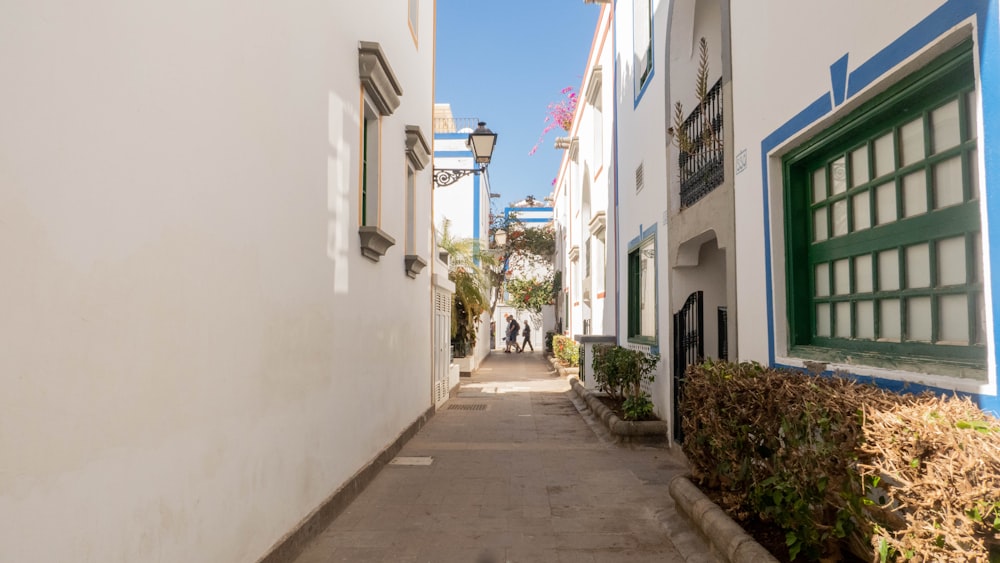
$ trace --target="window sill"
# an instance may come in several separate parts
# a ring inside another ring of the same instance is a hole
[[[642,345],[657,346],[657,340],[655,337],[641,336],[628,336],[628,342]]]
[[[789,352],[787,360],[792,362],[797,361],[808,368],[807,364],[822,364],[823,371],[842,371],[853,375],[877,377],[896,380],[917,382],[937,387],[958,388],[969,386],[977,387],[988,382],[987,370],[979,364],[957,360],[946,360],[932,357],[904,356],[893,356],[868,352],[857,352],[814,346],[795,346]]]
[[[405,269],[407,276],[415,279],[420,272],[426,267],[427,263],[424,259],[417,255],[406,255],[404,258]]]
[[[386,233],[377,227],[373,226],[362,226],[358,228],[361,241],[361,251],[364,256],[374,262],[378,262],[388,249],[395,244],[395,240]]]

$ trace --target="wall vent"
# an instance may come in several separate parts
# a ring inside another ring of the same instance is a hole
[[[635,172],[635,183],[636,187],[635,190],[637,193],[643,189],[644,181],[644,174],[643,165],[644,164],[640,163]]]

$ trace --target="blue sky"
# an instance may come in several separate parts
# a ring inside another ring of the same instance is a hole
[[[450,103],[455,117],[479,117],[499,136],[489,171],[493,192],[502,194],[495,202],[501,208],[530,194],[540,199],[549,195],[563,152],[553,148],[554,138],[563,132],[560,128],[550,132],[534,156],[529,154],[545,125],[547,106],[562,99],[561,90],[567,86],[579,89],[600,9],[599,5],[584,4],[582,0],[510,0],[502,2],[479,0],[437,0],[436,103]]]

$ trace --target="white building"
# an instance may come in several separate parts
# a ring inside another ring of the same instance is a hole
[[[300,525],[329,518],[351,490],[432,414],[432,286],[432,245],[430,148],[435,3],[428,1],[351,3],[151,3],[101,2],[99,6],[56,0],[7,6],[0,20],[0,247],[8,265],[0,283],[0,389],[0,559],[7,561],[192,562],[255,561],[302,538]]]
[[[659,415],[674,422],[676,390],[686,365],[703,357],[747,360],[873,380],[885,388],[965,393],[985,408],[998,414],[995,297],[990,249],[1000,245],[994,225],[1000,217],[989,201],[998,171],[991,148],[1000,134],[1000,118],[994,108],[1000,62],[994,55],[1000,37],[997,0],[937,0],[808,4],[782,0],[762,6],[719,0],[634,0],[615,3],[614,184],[607,221],[617,243],[609,251],[609,263],[617,264],[617,339],[622,345],[661,353],[662,361],[651,394]],[[573,187],[587,191],[580,171],[588,119],[577,116],[554,198],[570,320],[585,292],[572,277],[586,233]],[[583,323],[571,319],[569,329],[576,333]]]
[[[472,149],[467,143],[470,135],[479,123],[478,118],[455,118],[448,103],[437,103],[434,107],[434,163],[435,185],[433,198],[435,226],[440,233],[446,220],[451,236],[457,239],[468,239],[474,241],[474,252],[489,248],[490,202],[489,173],[476,162]],[[490,336],[489,315],[484,313],[478,331],[475,349],[468,356],[454,358],[463,373],[474,372],[489,353],[492,346]]]
[[[555,307],[550,305],[543,306],[541,312],[535,312],[525,309],[523,305],[511,302],[509,291],[504,291],[494,311],[493,321],[496,328],[495,339],[495,347],[505,347],[504,341],[506,326],[505,315],[510,314],[516,318],[521,327],[518,342],[519,346],[524,343],[524,327],[526,323],[531,327],[530,336],[531,349],[544,350],[544,334],[556,327]],[[524,200],[510,204],[503,211],[503,225],[520,229],[544,229],[553,227],[553,208],[545,205],[531,195]],[[540,261],[537,257],[520,254],[514,254],[501,266],[507,281],[520,279],[540,281],[553,274],[553,264]],[[516,237],[519,233],[511,232],[506,237]]]
[[[1000,414],[997,392],[997,360],[995,248],[1000,247],[1000,211],[995,202],[1000,174],[996,148],[1000,140],[998,30],[997,0],[941,0],[802,3],[777,0],[764,11],[748,4],[726,3],[731,18],[736,214],[740,357],[795,367],[807,365],[875,380],[883,387],[967,392],[983,407]]]
[[[604,5],[599,17],[585,71],[576,113],[568,137],[557,140],[557,146],[565,150],[552,196],[556,228],[557,248],[556,269],[561,272],[562,296],[557,302],[557,316],[562,322],[565,335],[616,335],[614,255],[614,220],[612,202],[616,169],[614,165],[614,96],[612,27],[612,10],[610,5]]]

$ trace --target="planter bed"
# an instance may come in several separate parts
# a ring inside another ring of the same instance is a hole
[[[668,441],[668,424],[664,421],[624,421],[616,415],[602,402],[600,398],[585,388],[575,376],[571,376],[569,380],[573,389],[585,402],[595,415],[615,438],[619,442],[634,443],[655,443]]]

